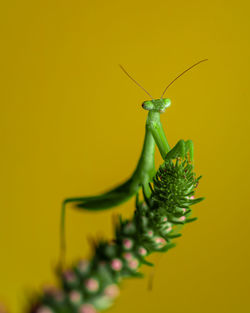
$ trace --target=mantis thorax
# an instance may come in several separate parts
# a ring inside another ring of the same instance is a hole
[[[169,107],[171,104],[171,100],[167,98],[163,99],[154,99],[145,101],[142,103],[142,107],[146,110],[151,111],[156,111],[160,113],[164,113],[167,107]]]

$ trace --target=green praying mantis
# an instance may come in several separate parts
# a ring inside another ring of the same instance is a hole
[[[166,160],[181,158],[188,154],[189,154],[190,161],[193,161],[193,142],[190,140],[185,141],[181,140],[171,149],[167,141],[160,119],[160,114],[165,112],[165,110],[171,105],[171,100],[167,98],[163,98],[168,88],[180,77],[185,73],[202,62],[207,61],[207,59],[203,59],[185,70],[169,83],[164,90],[160,99],[155,99],[134,79],[130,76],[122,66],[120,66],[121,68],[127,76],[150,96],[151,100],[144,101],[142,104],[143,109],[147,110],[148,112],[145,129],[145,136],[142,151],[137,165],[132,175],[128,180],[116,187],[102,194],[96,196],[68,198],[64,200],[62,204],[61,215],[60,235],[61,239],[61,254],[60,261],[63,268],[66,248],[65,237],[65,216],[67,203],[73,203],[76,208],[90,210],[92,211],[108,209],[121,204],[137,194],[141,187],[146,197],[149,197],[151,193],[150,184],[156,172],[154,158],[156,145],[163,159]]]

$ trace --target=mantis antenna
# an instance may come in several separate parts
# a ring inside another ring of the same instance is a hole
[[[162,93],[161,99],[162,99],[167,89],[180,77],[185,73],[194,67],[203,62],[208,60],[209,59],[204,59],[194,64],[190,67],[177,76],[175,79],[170,82],[164,90],[163,95]]]
[[[143,90],[150,96],[153,101],[153,98],[146,89],[139,84],[134,78],[132,78],[130,74],[124,69],[122,65],[119,65],[120,67],[127,76],[135,83]]]

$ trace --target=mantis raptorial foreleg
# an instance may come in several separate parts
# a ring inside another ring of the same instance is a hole
[[[160,116],[156,116],[155,119],[155,120],[149,119],[148,118],[147,125],[147,126],[152,135],[159,150],[163,159],[166,155],[167,152],[170,151],[170,147],[168,143],[161,123],[159,119],[158,121],[156,118]]]

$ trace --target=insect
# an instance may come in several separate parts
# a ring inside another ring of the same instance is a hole
[[[168,84],[159,99],[155,99],[133,78],[129,74],[122,66],[120,66],[124,73],[136,84],[147,93],[151,100],[144,101],[142,104],[143,109],[147,110],[148,114],[146,122],[144,142],[140,158],[134,172],[128,180],[111,190],[99,195],[87,197],[78,197],[65,199],[62,204],[61,215],[61,223],[60,227],[61,239],[61,254],[60,258],[61,266],[63,267],[65,256],[66,247],[65,238],[65,216],[67,203],[73,203],[75,208],[90,210],[101,210],[108,209],[121,204],[128,200],[133,196],[137,194],[141,187],[146,197],[149,197],[151,193],[150,184],[156,172],[154,160],[155,144],[159,150],[162,157],[165,160],[177,159],[189,154],[190,161],[193,161],[193,142],[190,140],[185,141],[181,140],[171,149],[167,141],[160,119],[160,114],[165,112],[165,110],[171,105],[171,100],[167,98],[163,98],[168,88],[181,76],[194,67],[203,62],[207,61],[207,59],[203,59],[189,67]]]

